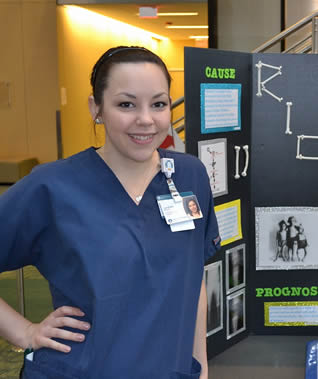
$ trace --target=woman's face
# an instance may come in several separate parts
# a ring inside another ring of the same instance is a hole
[[[157,64],[144,62],[146,63],[123,63],[117,64],[111,69],[107,88],[104,90],[102,107],[97,110],[104,123],[106,132],[106,152],[116,159],[126,159],[138,162],[143,162],[151,159],[155,150],[159,147],[166,137],[169,129],[171,116],[170,111],[170,100],[167,80],[161,68]]]
[[[198,212],[198,209],[196,203],[192,200],[190,200],[188,204],[189,209],[191,212],[193,214]]]

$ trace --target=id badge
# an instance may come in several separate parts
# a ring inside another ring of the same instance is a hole
[[[202,218],[203,216],[196,196],[191,192],[186,192],[180,194],[182,201],[176,203],[170,194],[157,196],[157,200],[160,212],[163,217],[166,221],[168,225],[191,221],[197,218]]]
[[[171,223],[170,228],[172,232],[176,232],[190,230],[195,229],[195,226],[193,220],[188,220],[190,221],[185,221],[178,223],[172,224]]]

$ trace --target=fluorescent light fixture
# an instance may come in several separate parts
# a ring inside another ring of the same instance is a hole
[[[125,36],[140,36],[140,33],[146,37],[150,37],[159,40],[168,40],[169,38],[147,31],[144,29],[136,27],[100,14],[75,5],[65,5],[66,11],[69,19],[74,26],[78,26],[78,30],[82,30],[83,27],[88,27],[92,28],[99,29],[101,33],[112,33],[112,30],[116,30],[120,31],[123,36],[122,38],[128,38]]]
[[[190,39],[207,39],[210,37],[208,36],[189,36]]]
[[[200,14],[197,12],[159,12],[158,11],[157,16],[196,16]],[[140,13],[135,14],[140,17]]]
[[[185,26],[177,25],[166,25],[166,28],[171,29],[208,29],[208,26],[206,25],[183,25]]]
[[[163,13],[159,12],[158,15],[159,16],[196,16],[200,13],[196,12],[171,12]]]

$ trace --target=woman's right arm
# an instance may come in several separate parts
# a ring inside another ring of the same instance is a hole
[[[0,242],[1,246],[0,259],[0,272],[14,270],[27,265],[36,265],[42,254],[41,238],[45,238],[46,233],[51,221],[51,202],[46,185],[42,185],[42,175],[38,170],[22,179],[3,194],[0,199]],[[37,349],[44,347],[64,352],[70,351],[69,346],[54,340],[55,338],[80,342],[86,338],[84,334],[64,330],[63,327],[68,327],[80,330],[89,330],[90,325],[75,318],[84,316],[80,309],[74,307],[64,306],[57,309],[51,313],[40,323],[32,323],[23,317],[0,298],[0,335],[11,343],[24,349],[29,348]]]
[[[84,313],[79,309],[74,307],[64,306],[57,309],[51,313],[40,323],[32,323],[26,319],[12,308],[0,298],[0,335],[9,342],[24,349],[29,348],[36,350],[42,347],[46,347],[66,353],[72,349],[69,346],[51,339],[56,338],[80,342],[84,341],[85,335],[81,333],[76,333],[61,329],[64,327],[69,327],[85,331],[89,330],[90,326],[87,322],[83,322],[72,317],[73,316],[84,317]]]

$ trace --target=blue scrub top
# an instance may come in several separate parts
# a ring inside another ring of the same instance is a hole
[[[0,197],[1,240],[0,271],[13,270],[30,264],[36,266],[50,284],[54,308],[66,305],[78,307],[85,313],[84,319],[92,325],[84,343],[65,341],[73,349],[67,354],[44,348],[35,351],[33,363],[27,360],[23,378],[42,379],[46,378],[125,379],[156,379],[199,378],[200,366],[192,357],[193,344],[197,307],[205,260],[213,255],[219,246],[218,230],[209,181],[204,165],[194,156],[159,149],[160,157],[174,158],[176,171],[172,178],[179,192],[191,191],[197,196],[204,218],[194,220],[196,229],[172,233],[165,220],[161,218],[155,196],[169,193],[165,176],[160,172],[154,177],[138,206],[131,199],[115,175],[92,147],[69,158],[40,166],[20,181]]]

